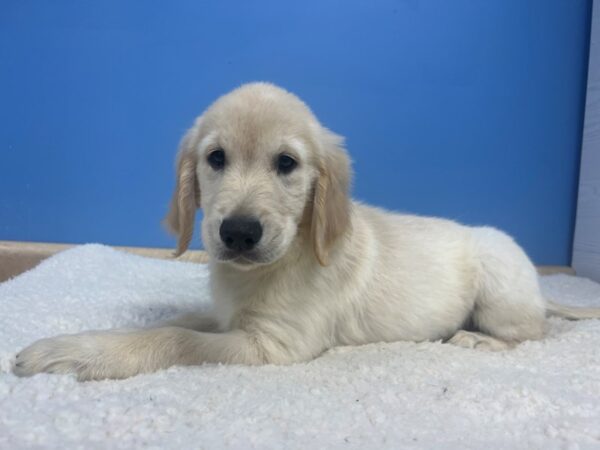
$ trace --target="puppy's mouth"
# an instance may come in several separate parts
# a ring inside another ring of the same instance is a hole
[[[252,251],[240,253],[238,252],[228,250],[224,250],[218,254],[216,259],[220,262],[230,264],[237,267],[246,268],[250,268],[256,266],[269,264],[271,261],[259,252],[257,251]]]

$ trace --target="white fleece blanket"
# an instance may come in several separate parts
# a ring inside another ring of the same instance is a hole
[[[305,449],[328,448],[375,449],[421,448],[438,449],[506,449],[600,448],[600,321],[570,322],[551,318],[548,337],[539,342],[528,342],[511,351],[495,353],[467,350],[440,343],[383,343],[354,348],[336,348],[310,363],[284,367],[272,366],[254,367],[211,365],[174,368],[121,381],[77,383],[73,377],[42,374],[22,380],[9,373],[16,351],[39,338],[91,329],[144,325],[204,304],[207,300],[207,269],[202,265],[142,258],[97,245],[86,245],[58,254],[31,271],[0,285],[0,448],[158,448],[241,448]],[[600,306],[600,285],[581,278],[560,275],[541,278],[545,294],[563,303]]]

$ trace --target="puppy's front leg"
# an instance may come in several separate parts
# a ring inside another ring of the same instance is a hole
[[[26,348],[17,355],[14,371],[18,376],[29,376],[40,372],[59,373],[75,373],[80,381],[110,378],[125,378],[141,373],[150,372],[176,365],[194,365],[206,362],[213,362],[249,364],[260,364],[266,362],[265,356],[257,337],[240,330],[217,334],[200,332],[177,327],[163,327],[154,329],[97,331],[73,335],[66,335],[40,340]]]

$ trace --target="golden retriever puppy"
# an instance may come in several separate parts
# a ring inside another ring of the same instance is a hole
[[[386,341],[444,341],[464,347],[505,350],[525,340],[542,338],[548,312],[570,318],[599,317],[598,309],[577,310],[547,303],[541,295],[535,268],[520,247],[508,235],[489,227],[468,227],[447,220],[395,214],[352,201],[348,196],[352,169],[341,138],[322,126],[304,103],[294,95],[268,83],[255,83],[242,86],[217,100],[193,125],[181,142],[177,164],[177,182],[166,224],[178,235],[177,255],[186,250],[193,235],[195,211],[203,207],[202,239],[210,257],[211,285],[214,308],[211,314],[190,315],[153,328],[89,332],[40,340],[18,354],[14,370],[17,375],[31,375],[40,372],[75,373],[80,380],[123,378],[172,366],[208,363],[259,364],[284,364],[311,360],[332,347]]]

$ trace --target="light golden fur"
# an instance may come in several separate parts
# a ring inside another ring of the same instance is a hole
[[[268,83],[256,83],[243,86],[217,100],[195,123],[182,140],[178,157],[176,186],[166,223],[178,236],[177,255],[186,250],[193,236],[195,212],[203,207],[202,238],[209,255],[214,309],[211,313],[190,315],[149,329],[98,331],[40,340],[18,354],[14,371],[21,376],[39,372],[76,373],[79,379],[122,378],[175,365],[190,365],[211,362],[254,364],[283,364],[310,360],[333,346],[402,340],[445,340],[464,347],[504,350],[525,340],[542,338],[547,312],[571,318],[599,317],[597,309],[581,311],[547,303],[541,295],[535,269],[521,248],[507,235],[490,227],[471,228],[442,219],[395,214],[352,201],[348,195],[351,176],[350,164],[341,138],[322,126],[303,102],[293,95]],[[229,255],[218,234],[223,219],[241,214],[259,218],[264,232],[256,247],[245,256]],[[288,175],[280,176],[272,165],[281,151],[294,156],[299,166]],[[224,170],[216,171],[207,163],[207,155],[216,148],[223,148],[228,161]]]

